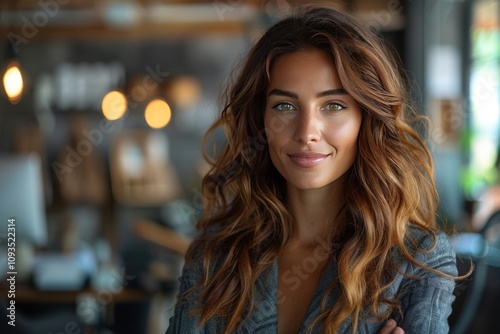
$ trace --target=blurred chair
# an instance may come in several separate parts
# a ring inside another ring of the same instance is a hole
[[[135,235],[145,240],[181,255],[184,256],[187,251],[191,239],[171,229],[149,220],[145,219],[139,219],[133,223],[133,230]]]
[[[178,290],[177,280],[183,262],[179,263],[179,268],[171,268],[172,264],[168,265],[165,262],[157,262],[150,264],[150,277],[155,280],[157,285],[162,287],[154,292],[150,303],[147,326],[144,333],[151,334],[164,334],[168,324],[168,319],[172,316],[173,308]],[[133,224],[132,228],[135,235],[141,239],[145,240],[153,245],[158,246],[173,253],[179,258],[184,257],[191,241],[190,237],[173,229],[151,220],[143,219],[138,219]]]
[[[468,261],[473,261],[474,271],[471,279],[468,279],[469,287],[465,282],[458,283],[456,291],[457,299],[454,305],[453,313],[450,318],[452,334],[498,332],[500,325],[489,312],[488,299],[499,301],[500,291],[497,284],[500,265],[500,209],[490,215],[478,233],[460,233],[452,240],[457,254],[457,264],[459,268],[459,274],[465,274],[470,268]],[[490,288],[496,289],[491,292]]]

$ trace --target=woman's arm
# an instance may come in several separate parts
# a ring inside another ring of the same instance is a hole
[[[402,314],[395,313],[393,319],[395,319],[399,326],[403,328],[406,334],[440,334],[449,332],[448,318],[452,311],[452,304],[455,298],[453,294],[455,286],[455,281],[451,278],[444,277],[430,272],[416,265],[410,265],[406,274],[416,276],[421,278],[414,278],[407,276],[403,279],[400,291],[401,293],[400,300],[402,308]],[[430,267],[452,276],[457,276],[456,259],[455,253],[449,242],[447,236],[441,232],[437,234],[437,243],[435,248],[429,252],[421,252],[417,253],[416,259]],[[424,249],[431,249],[433,242],[433,238],[427,235],[420,244],[420,247]]]
[[[389,319],[386,324],[382,327],[378,333],[379,334],[405,334],[402,328],[397,326],[397,324],[393,319]]]
[[[192,262],[185,264],[182,271],[182,275],[179,279],[180,285],[178,298],[175,307],[174,314],[169,321],[169,326],[165,334],[185,334],[204,333],[204,330],[197,328],[199,317],[193,313],[197,305],[196,301],[196,297],[199,291],[195,291],[191,294],[180,300],[179,296],[192,287],[198,282],[201,277],[200,271],[200,267]]]

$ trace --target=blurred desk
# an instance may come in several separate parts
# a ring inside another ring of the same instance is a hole
[[[101,294],[106,294],[108,303],[111,302],[140,302],[145,301],[148,297],[147,293],[140,289],[136,288],[124,288],[118,292],[112,292],[106,289],[100,290],[96,290],[92,288],[85,288],[81,290],[72,291],[52,290],[40,290],[26,286],[16,286],[15,297],[16,303],[75,303],[80,295],[86,295],[98,297]],[[2,288],[1,290],[2,298],[7,295],[8,289]]]
[[[79,290],[67,291],[39,290],[33,287],[20,284],[16,286],[15,296],[16,316],[16,330],[21,334],[30,334],[65,333],[66,327],[81,329],[82,334],[100,333],[105,328],[117,333],[124,332],[122,327],[126,325],[135,332],[144,330],[149,305],[152,297],[148,292],[132,287],[125,287],[119,291],[113,292],[105,289],[99,290],[88,287]],[[2,285],[0,301],[6,301],[8,290]],[[130,314],[136,314],[136,317],[131,317]],[[4,332],[0,325],[0,332]]]

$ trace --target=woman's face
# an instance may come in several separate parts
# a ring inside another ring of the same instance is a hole
[[[274,63],[271,69],[269,86],[266,93],[266,103],[264,121],[271,159],[275,167],[287,181],[289,187],[295,187],[299,189],[315,189],[334,184],[352,166],[357,154],[357,140],[362,120],[362,112],[353,98],[346,93],[342,86],[332,59],[325,53],[317,49],[306,50],[280,56]]]

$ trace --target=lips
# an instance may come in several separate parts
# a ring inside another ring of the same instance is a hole
[[[309,168],[314,167],[322,163],[329,155],[330,154],[323,154],[315,152],[296,152],[298,153],[289,154],[289,156],[292,162],[298,166],[304,168]]]

